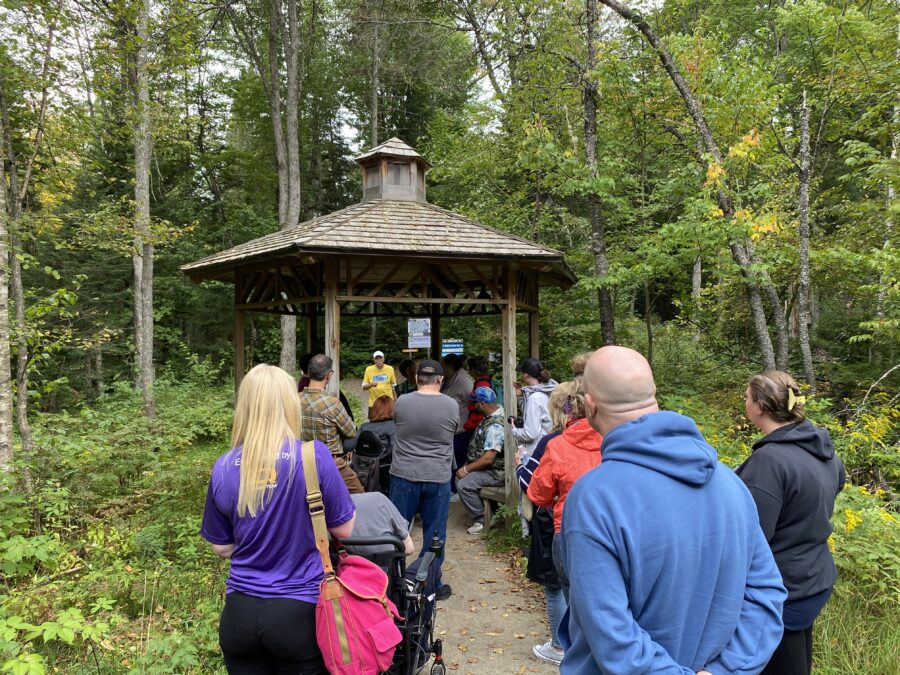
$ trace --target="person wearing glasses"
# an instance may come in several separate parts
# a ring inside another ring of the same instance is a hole
[[[318,440],[325,444],[329,449],[342,477],[351,493],[363,493],[364,489],[350,465],[351,453],[345,453],[343,446],[344,440],[356,436],[356,427],[339,399],[327,393],[327,386],[334,372],[332,359],[324,354],[317,354],[310,359],[307,372],[311,382],[299,393],[301,412],[301,427],[300,434],[303,441]]]

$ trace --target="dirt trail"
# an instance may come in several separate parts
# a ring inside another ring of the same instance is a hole
[[[547,640],[549,636],[542,591],[539,586],[524,579],[519,572],[512,569],[508,561],[488,553],[480,536],[468,535],[465,530],[472,523],[461,504],[455,502],[451,507],[443,575],[444,581],[451,584],[454,593],[448,600],[438,603],[435,632],[444,640],[444,654],[450,671],[474,675],[528,673],[552,674],[560,672],[557,666],[539,661],[532,654],[532,647]]]
[[[444,643],[444,658],[450,672],[466,675],[507,675],[525,673],[552,674],[560,672],[557,666],[537,660],[532,653],[532,646],[545,642],[549,637],[543,595],[539,586],[528,581],[503,558],[489,554],[480,535],[467,535],[466,528],[472,523],[460,503],[451,503],[443,575],[444,582],[451,585],[453,593],[449,599],[438,603],[435,633]],[[341,385],[346,394],[354,394],[362,401],[364,412],[366,399],[359,380],[344,380]],[[412,533],[418,549],[421,545],[422,532],[419,522]]]

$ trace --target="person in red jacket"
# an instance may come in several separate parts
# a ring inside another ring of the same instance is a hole
[[[553,559],[561,580],[565,597],[568,602],[568,581],[563,568],[559,534],[561,530],[563,510],[566,498],[570,489],[580,477],[601,463],[601,452],[602,436],[592,428],[586,417],[586,412],[583,386],[580,379],[558,385],[566,388],[563,406],[569,417],[567,424],[561,435],[550,441],[528,487],[527,496],[537,506],[552,507],[554,511]]]
[[[473,392],[480,387],[485,387],[493,389],[492,382],[489,372],[489,362],[486,356],[473,356],[468,359],[467,365],[467,369],[473,381]],[[469,415],[464,426],[465,430],[471,432],[477,428],[484,416],[478,413],[476,409],[476,404],[470,400],[468,405]]]

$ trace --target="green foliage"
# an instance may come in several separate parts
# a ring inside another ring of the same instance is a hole
[[[842,578],[843,592],[851,594],[866,604],[886,609],[900,607],[900,519],[898,515],[896,499],[890,501],[883,490],[879,490],[873,495],[865,488],[848,484],[837,500],[835,507],[834,530],[832,537],[834,557]]]

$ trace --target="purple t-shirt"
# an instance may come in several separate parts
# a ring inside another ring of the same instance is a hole
[[[270,499],[256,517],[237,517],[237,502],[239,489],[241,448],[233,449],[216,460],[211,475],[200,533],[209,542],[221,545],[235,543],[226,590],[264,598],[289,598],[311,602],[317,602],[323,571],[320,555],[316,546],[306,498],[306,490],[301,453],[301,443],[297,440],[292,453],[286,443],[276,463],[276,482]],[[315,454],[319,481],[324,503],[327,528],[339,526],[353,517],[355,506],[326,445],[315,440]],[[287,481],[292,457],[294,461],[293,480]]]

